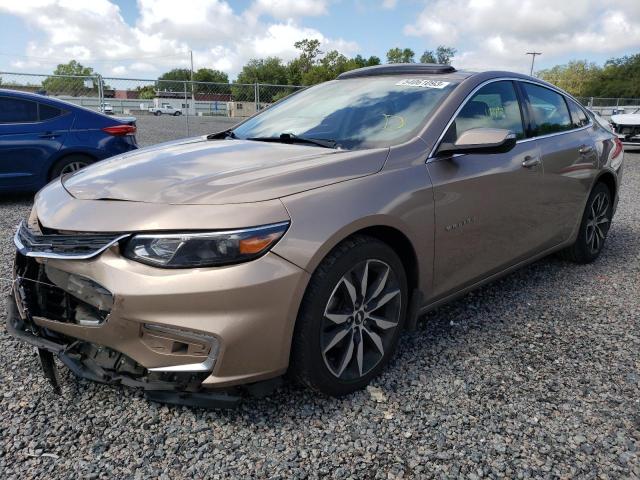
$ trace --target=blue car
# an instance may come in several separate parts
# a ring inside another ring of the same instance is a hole
[[[36,191],[53,179],[63,174],[70,173],[96,161],[132,150],[137,148],[135,118],[118,118],[109,116],[63,101],[42,95],[16,91],[0,89],[0,192]]]

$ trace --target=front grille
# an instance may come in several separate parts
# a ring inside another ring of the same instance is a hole
[[[77,277],[39,263],[35,259],[23,256],[19,252],[16,256],[15,277],[20,293],[20,299],[22,307],[27,309],[30,316],[40,317],[61,322],[95,326],[103,322],[109,316],[113,301],[112,295],[108,290],[89,279],[82,277]],[[62,283],[57,285],[54,281]],[[56,280],[51,280],[53,275]],[[84,298],[93,303],[88,303]],[[71,294],[68,290],[76,294]]]
[[[93,257],[128,235],[114,233],[96,234],[44,234],[32,231],[24,221],[19,227],[14,238],[15,243],[19,251],[24,255],[36,257],[54,257],[84,259]]]

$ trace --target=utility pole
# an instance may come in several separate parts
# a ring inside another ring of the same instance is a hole
[[[533,76],[533,72],[534,66],[535,57],[542,54],[542,52],[537,52],[533,51],[535,52],[529,52],[525,53],[528,55],[532,55],[532,60],[531,64],[530,75]]]

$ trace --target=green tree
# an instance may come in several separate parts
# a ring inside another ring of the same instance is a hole
[[[437,59],[433,51],[431,50],[425,50],[423,54],[421,55],[420,60],[421,63],[430,63],[434,64],[437,63]]]
[[[202,68],[194,72],[194,82],[203,82],[221,84],[229,84],[228,74],[219,70],[206,68]],[[195,91],[201,93],[227,94],[231,93],[230,85],[209,85],[196,83],[194,86]]]
[[[191,77],[191,70],[184,68],[176,68],[160,75],[156,83],[156,88],[162,91],[181,92],[185,90],[185,81],[189,81]]]
[[[151,99],[155,98],[156,94],[156,91],[155,86],[151,85],[147,85],[142,87],[140,86],[137,87],[136,90],[138,93],[138,98],[141,99]]]
[[[194,72],[194,81],[200,82],[223,83],[229,83],[229,79],[227,74],[219,70],[212,69],[208,68],[201,68]]]
[[[300,62],[300,67],[303,73],[308,72],[315,63],[318,57],[324,53],[320,49],[320,41],[316,39],[304,39],[293,44],[295,48],[301,51],[299,58]]]
[[[47,77],[42,83],[43,88],[50,94],[63,94],[77,96],[97,93],[98,87],[95,77],[87,79],[79,77],[97,75],[91,67],[86,67],[74,60],[64,64],[58,64],[52,75],[69,76],[67,77]]]
[[[253,101],[255,97],[254,88],[252,85],[247,86],[237,84],[251,84],[260,83],[265,84],[286,85],[288,80],[288,69],[279,57],[268,57],[264,59],[252,59],[244,66],[238,75],[235,84],[232,85],[232,94],[234,99],[238,101]],[[260,102],[271,103],[276,91],[273,89],[262,88],[260,92]]]
[[[415,55],[414,51],[408,48],[401,49],[396,47],[388,50],[387,55],[387,63],[415,63],[415,58],[414,60]]]
[[[640,98],[640,54],[632,55],[609,59],[605,64],[599,75],[590,83],[589,96],[632,98]]]
[[[420,59],[421,63],[448,64],[447,65],[451,63],[451,59],[456,55],[457,49],[441,45],[437,47],[435,52],[431,50],[425,50]]]
[[[557,65],[549,69],[543,70],[537,73],[538,77],[563,89],[575,96],[581,97],[593,95],[602,75],[602,69],[594,63],[586,60],[575,60],[563,65]]]
[[[190,82],[191,78],[191,73],[190,69],[182,68],[176,68],[164,73],[158,77],[156,84],[156,89],[164,91],[183,92],[185,88],[185,82]],[[228,75],[224,72],[208,68],[201,68],[193,72],[193,78],[194,82],[229,83]],[[213,86],[194,83],[194,92],[201,93],[230,93],[230,88],[223,86]],[[191,88],[190,84],[186,84],[187,92],[190,92]]]

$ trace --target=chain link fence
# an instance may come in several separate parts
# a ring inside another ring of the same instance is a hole
[[[99,75],[87,76],[52,75],[0,72],[0,88],[4,88],[38,93],[62,99],[87,108],[118,116],[133,116],[137,118],[139,144],[143,146],[180,138],[206,134],[226,129],[283,98],[305,87],[258,83],[252,84],[195,82],[176,80],[158,80],[104,77]],[[640,98],[613,98],[579,97],[579,101],[585,106],[595,111],[607,119],[617,113],[631,113],[640,109]]]
[[[633,113],[640,109],[640,98],[613,98],[591,97],[576,97],[584,106],[598,113],[602,116],[608,119],[614,114]]]
[[[104,77],[99,75],[87,76],[52,75],[0,72],[0,88],[38,93],[61,99],[86,108],[117,116],[132,116],[137,118],[139,144],[144,146],[174,139],[206,134],[226,129],[304,87],[286,85],[193,82],[177,80],[158,80]]]

